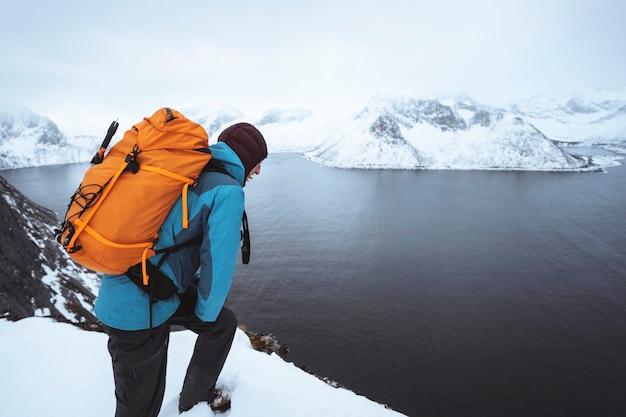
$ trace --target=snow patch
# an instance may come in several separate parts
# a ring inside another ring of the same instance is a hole
[[[4,415],[14,416],[79,417],[109,417],[115,413],[114,387],[106,334],[83,331],[73,326],[42,318],[27,318],[14,323],[0,318],[0,369],[4,370],[0,385],[0,401]],[[225,415],[232,417],[267,416],[278,417],[317,417],[326,415],[340,417],[399,417],[403,415],[344,388],[335,388],[283,360],[275,354],[270,355],[253,350],[248,338],[242,330],[238,330],[231,350],[217,384],[232,398],[232,408]],[[159,417],[178,417],[178,397],[196,338],[191,331],[172,332],[170,342],[165,396]],[[205,403],[201,403],[180,416],[198,417],[213,415]]]

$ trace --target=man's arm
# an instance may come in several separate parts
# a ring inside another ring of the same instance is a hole
[[[235,269],[241,238],[240,232],[242,215],[244,208],[244,193],[240,186],[219,186],[216,190],[214,201],[204,231],[200,254],[201,260],[200,280],[198,287],[198,299],[195,309],[196,315],[203,321],[211,322],[216,319],[224,304],[230,288]]]

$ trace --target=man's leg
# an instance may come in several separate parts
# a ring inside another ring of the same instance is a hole
[[[151,330],[129,331],[124,331],[104,326],[105,331],[109,337],[108,347],[112,360],[115,387],[116,405],[116,412],[115,417],[157,417],[161,407],[165,389],[168,344],[169,340],[169,324],[167,323]]]
[[[203,322],[193,313],[196,297],[194,288],[190,286],[190,290],[181,296],[181,306],[172,319],[172,324],[179,324],[198,334],[193,354],[188,367],[179,401],[179,410],[184,411],[189,409],[199,402],[204,401],[210,402],[212,400],[216,382],[230,350],[237,326],[237,319],[232,311],[224,307],[217,318],[215,322]]]

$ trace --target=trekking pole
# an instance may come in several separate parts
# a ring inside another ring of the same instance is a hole
[[[107,133],[100,147],[97,152],[93,157],[90,164],[100,164],[104,158],[104,154],[106,150],[109,145],[112,138],[114,136],[119,125],[117,119],[112,122],[108,129]]]

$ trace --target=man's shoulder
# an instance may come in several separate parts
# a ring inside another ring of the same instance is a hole
[[[210,191],[219,186],[233,186],[241,188],[241,184],[238,183],[234,178],[227,174],[220,172],[210,171],[208,172],[202,172],[198,178],[197,185],[194,189],[199,193]]]

